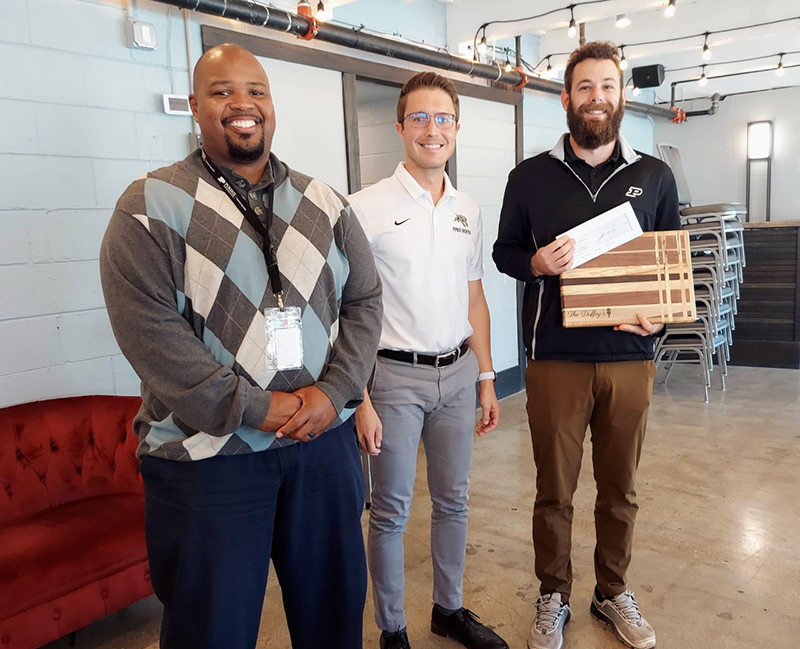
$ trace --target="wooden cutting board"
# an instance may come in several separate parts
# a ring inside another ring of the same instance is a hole
[[[647,232],[635,239],[561,275],[562,314],[564,327],[614,326],[620,324],[638,324],[637,313],[641,313],[653,323],[693,322],[697,319],[688,232],[684,231]]]

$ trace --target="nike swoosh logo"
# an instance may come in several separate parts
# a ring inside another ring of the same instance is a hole
[[[410,220],[410,217],[402,221],[396,221],[393,223],[397,226],[399,226]]]

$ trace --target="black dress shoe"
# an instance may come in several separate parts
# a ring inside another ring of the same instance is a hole
[[[450,615],[444,615],[434,606],[432,613],[431,631],[440,636],[453,638],[469,649],[508,649],[507,643],[491,629],[478,622],[478,616],[466,608],[462,608]]]
[[[380,649],[410,649],[406,628],[405,627],[399,631],[390,633],[391,632],[383,631],[380,638]]]

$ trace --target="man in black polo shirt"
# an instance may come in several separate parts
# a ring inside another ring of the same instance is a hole
[[[574,241],[559,234],[629,200],[644,231],[680,229],[676,183],[666,164],[636,151],[618,134],[626,103],[616,47],[609,43],[592,42],[573,52],[566,68],[562,98],[569,129],[552,150],[522,162],[509,176],[493,258],[499,270],[525,283],[523,306],[523,335],[529,360],[526,374],[527,406],[537,473],[533,525],[536,574],[542,584],[528,643],[529,649],[561,649],[563,628],[570,618],[572,497],[577,486],[586,427],[591,426],[594,473],[597,486],[595,572],[597,583],[591,605],[591,615],[610,626],[623,643],[636,649],[655,648],[655,632],[642,616],[635,599],[626,585],[636,511],[635,475],[643,443],[655,369],[653,362],[653,337],[664,327],[639,316],[639,325],[569,329],[563,328],[558,276],[572,265]]]

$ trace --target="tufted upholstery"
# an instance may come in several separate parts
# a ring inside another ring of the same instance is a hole
[[[40,402],[0,409],[0,649],[36,648],[151,594],[144,537],[144,509],[143,486],[135,453],[137,441],[130,424],[141,402],[139,398],[90,396]]]

